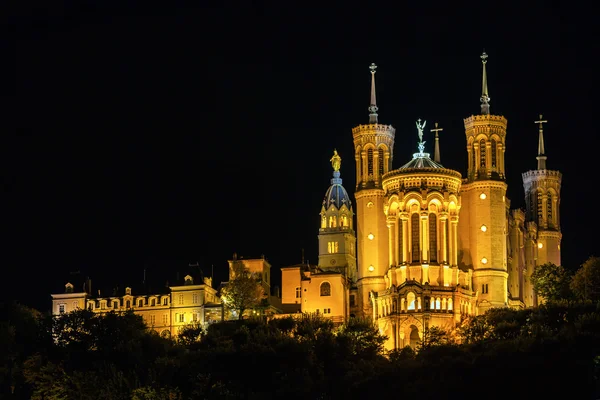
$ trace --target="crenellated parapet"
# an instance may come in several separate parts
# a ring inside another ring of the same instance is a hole
[[[522,173],[522,176],[524,185],[531,183],[543,182],[539,178],[543,178],[545,182],[551,182],[556,183],[560,186],[562,179],[562,175],[560,171],[543,169],[545,170],[532,170]]]
[[[500,116],[487,114],[488,115],[473,115],[464,119],[464,126],[468,137],[470,133],[476,136],[482,134],[496,134],[502,137],[506,135],[507,124],[507,120],[504,116]]]

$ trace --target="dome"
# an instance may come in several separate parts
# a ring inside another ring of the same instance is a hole
[[[349,196],[346,190],[342,185],[342,180],[340,177],[340,171],[334,171],[333,176],[334,176],[331,180],[331,185],[328,189],[325,195],[323,202],[323,207],[327,209],[333,204],[339,210],[344,204],[348,209],[352,209],[352,204]]]

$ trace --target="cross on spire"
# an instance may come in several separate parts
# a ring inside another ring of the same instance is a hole
[[[371,89],[371,96],[369,110],[370,111],[369,118],[369,123],[376,124],[378,121],[378,113],[377,115],[378,108],[376,102],[375,78],[375,76],[377,65],[373,62],[369,67],[372,76]]]
[[[486,66],[488,56],[484,49],[480,57],[482,61],[482,66],[483,70],[482,75],[482,95],[480,99],[481,103],[481,114],[490,114],[490,107],[489,105],[490,99],[488,91]]]
[[[538,155],[536,158],[538,161],[538,170],[542,170],[546,169],[546,161],[544,141],[543,132],[543,124],[549,122],[543,119],[543,115],[541,113],[538,120],[533,123],[539,124],[539,128],[538,151]]]
[[[439,163],[440,161],[439,137],[438,134],[439,131],[443,131],[443,128],[439,128],[437,122],[434,123],[435,127],[430,130],[435,133],[435,144],[434,157],[434,161]]]

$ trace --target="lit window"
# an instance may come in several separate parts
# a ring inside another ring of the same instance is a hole
[[[320,287],[320,296],[331,296],[331,286],[329,282],[323,282]]]
[[[184,296],[185,295],[181,294],[179,296],[179,305],[183,305],[184,303]]]
[[[411,292],[409,292],[407,296],[407,302],[408,306],[407,309],[410,310],[414,310],[415,308],[415,294]]]
[[[183,322],[181,323],[185,322],[184,314],[182,313],[183,314],[178,314],[179,316],[179,322]]]
[[[151,325],[155,325],[156,321],[156,317],[155,315],[151,315],[150,318],[150,323]]]
[[[296,287],[295,290],[295,297],[297,298],[301,298],[301,287]]]
[[[168,316],[167,314],[163,314],[163,319],[162,317],[163,325],[167,325],[168,323]]]
[[[193,304],[197,304],[198,302],[198,294],[193,294],[192,297],[193,297],[192,300]]]
[[[481,229],[482,232],[486,232],[487,231],[487,227],[486,225],[482,225],[480,229]]]
[[[488,259],[484,257],[481,259],[481,263],[483,264],[487,264],[488,260]]]
[[[66,308],[65,304],[59,304],[59,313],[61,314],[65,313],[65,308]]]
[[[328,253],[338,253],[339,251],[339,246],[338,242],[328,242]]]
[[[481,193],[479,197],[481,198],[479,199],[485,200],[487,197],[485,193]]]

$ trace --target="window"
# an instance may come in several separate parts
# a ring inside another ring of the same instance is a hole
[[[441,308],[441,299],[439,298],[437,298],[435,302],[435,308],[436,310],[440,310]]]
[[[156,304],[156,299],[153,298],[151,301],[151,306],[155,306]]]
[[[78,308],[78,303],[79,302],[75,301],[73,303],[73,308],[74,310]]]
[[[351,307],[356,306],[356,304],[355,295],[350,295],[350,305]]]
[[[339,245],[338,242],[328,242],[328,253],[338,253],[339,249]]]
[[[335,228],[337,225],[337,218],[334,216],[330,216],[329,223],[329,227],[331,228]]]
[[[163,305],[168,305],[168,299],[169,298],[165,297],[163,299]]]
[[[182,313],[183,314],[178,314],[178,321],[182,323],[185,322],[184,314]]]
[[[372,176],[373,174],[373,149],[371,148],[367,150],[368,166],[368,175]]]
[[[164,314],[162,319],[163,325],[167,325],[168,323],[168,314]]]
[[[429,213],[429,242],[430,246],[429,251],[429,257],[430,261],[434,262],[438,262],[437,255],[437,221],[435,213]]]
[[[126,302],[126,308],[131,308],[131,302],[132,301],[128,300]]]
[[[185,295],[181,294],[179,296],[179,305],[183,305],[184,303],[184,296]]]
[[[378,164],[379,176],[381,177],[384,173],[384,150],[381,148],[379,148],[378,151]]]
[[[59,304],[58,309],[59,307],[59,314],[61,314],[65,313],[66,309],[66,305],[64,304]]]
[[[192,312],[192,321],[196,322],[198,319],[198,315],[195,311],[193,314]]]
[[[118,309],[119,305],[120,304],[116,301],[114,301],[113,304],[113,309]]]
[[[151,326],[155,325],[156,321],[156,317],[155,315],[151,315],[150,318],[150,325],[153,325]]]
[[[553,219],[552,218],[552,196],[549,192],[547,195],[547,222],[550,227],[552,224]]]
[[[320,286],[320,296],[331,296],[331,286],[329,282],[323,282]]]
[[[543,193],[539,192],[537,194],[537,204],[538,222],[538,226],[540,226],[543,219],[543,211],[542,194]]]
[[[295,290],[295,298],[301,298],[301,287],[296,287]]]
[[[487,294],[488,292],[488,284],[482,284],[482,294]]]
[[[192,296],[192,300],[193,304],[197,304],[199,301],[198,302],[199,297],[198,294],[193,294]]]
[[[101,311],[102,310],[106,309],[106,301],[101,301],[100,304]]]
[[[143,305],[143,299],[139,299],[138,302],[138,307],[142,307]]]
[[[331,313],[331,309],[330,308],[326,308],[323,310],[323,314],[329,314]]]
[[[327,220],[325,215],[323,215],[321,219],[321,228],[326,228],[326,224]]]
[[[419,240],[420,242],[419,225],[419,214],[414,212],[411,216],[411,234],[412,240],[412,262],[420,262]]]
[[[491,144],[491,157],[492,167],[495,168],[496,166],[496,157],[497,159],[496,148],[497,148],[495,139],[492,139]]]
[[[481,139],[480,142],[480,168],[484,169],[486,166],[486,143],[484,139]]]
[[[415,294],[411,292],[409,292],[407,296],[407,302],[408,306],[407,307],[408,310],[415,310]]]

